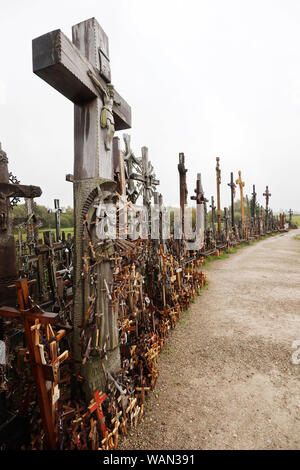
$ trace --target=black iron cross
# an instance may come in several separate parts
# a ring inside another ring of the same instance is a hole
[[[154,169],[151,163],[148,158],[148,147],[142,147],[142,157],[140,169],[139,168],[138,173],[131,173],[130,178],[139,182],[140,184],[140,188],[139,195],[142,194],[143,196],[143,206],[149,207],[152,197],[154,193],[155,186],[159,185],[160,181],[156,179],[156,177],[154,173]]]

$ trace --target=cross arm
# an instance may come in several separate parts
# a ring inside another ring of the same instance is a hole
[[[6,194],[8,197],[13,196],[18,197],[31,198],[40,197],[42,193],[42,191],[40,187],[34,186],[29,186],[16,184],[6,183],[0,183],[0,192]]]
[[[36,313],[28,311],[21,311],[15,308],[11,307],[0,307],[0,317],[19,319],[22,322],[25,318],[34,322],[37,318],[41,323],[50,324],[54,324],[58,315],[57,313],[49,312],[44,312],[42,313],[38,312]]]
[[[33,65],[33,72],[74,103],[79,104],[94,99],[99,96],[95,87],[87,73],[90,69],[105,88],[105,83],[99,73],[88,61],[81,53],[77,47],[58,29],[34,39],[32,43]],[[115,120],[115,126],[116,130],[126,129],[131,127],[131,108],[123,98],[115,91],[115,100],[120,105],[114,105],[113,111]]]

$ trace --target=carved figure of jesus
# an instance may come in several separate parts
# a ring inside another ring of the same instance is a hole
[[[106,129],[105,146],[107,151],[111,150],[111,146],[112,140],[114,136],[115,130],[115,124],[113,114],[113,108],[114,104],[119,105],[121,103],[114,100],[114,86],[111,84],[107,84],[107,88],[104,87],[93,74],[89,69],[88,75],[95,85],[102,93],[104,103],[101,111],[100,120],[100,124],[101,128]]]

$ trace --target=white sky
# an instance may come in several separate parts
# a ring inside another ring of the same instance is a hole
[[[132,146],[138,156],[143,145],[149,146],[149,155],[161,184],[160,189],[167,204],[178,205],[178,152],[185,152],[188,170],[189,197],[193,192],[197,172],[201,172],[206,198],[215,193],[215,158],[219,155],[222,172],[222,206],[229,205],[230,189],[227,185],[232,170],[236,178],[239,168],[246,183],[246,193],[250,193],[255,182],[260,203],[264,202],[262,195],[267,183],[271,193],[271,207],[275,210],[292,208],[300,210],[299,156],[300,150],[300,2],[296,0],[99,0],[50,0],[0,0],[1,14],[0,43],[1,72],[0,77],[0,141],[10,160],[10,168],[24,184],[40,185],[44,193],[38,202],[52,207],[54,198],[60,198],[62,206],[72,205],[72,184],[65,182],[65,174],[73,172],[73,104],[32,73],[31,40],[58,27],[71,39],[71,26],[94,15],[109,36],[112,82],[131,106],[133,115]]]

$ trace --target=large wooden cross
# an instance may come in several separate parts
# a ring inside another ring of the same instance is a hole
[[[245,182],[242,181],[241,172],[239,169],[238,173],[239,177],[236,181],[236,184],[239,185],[240,191],[241,206],[241,210],[242,224],[243,228],[245,228],[245,224],[244,209],[244,202],[243,189],[245,185]]]
[[[112,149],[107,149],[105,145],[109,128],[104,126],[105,117],[102,111],[104,102],[107,106],[107,94],[113,92],[113,104],[112,111],[115,130],[125,129],[131,127],[131,109],[124,99],[110,85],[111,78],[108,41],[107,36],[95,18],[91,18],[72,27],[72,43],[59,29],[46,34],[33,40],[33,71],[40,77],[75,104],[74,125],[75,152],[74,165],[74,181],[99,176],[106,178],[113,179],[112,158]],[[108,121],[112,119],[107,113]]]
[[[233,176],[233,172],[231,172],[231,178],[230,183],[228,183],[229,188],[230,186],[231,192],[231,220],[232,230],[236,229],[235,228],[234,215],[234,201],[236,189],[236,185],[235,185]]]
[[[108,38],[94,17],[72,27],[72,42],[58,29],[33,40],[33,72],[74,103],[74,175],[69,177],[74,189],[75,248],[74,263],[74,283],[77,287],[74,291],[73,305],[74,343],[74,357],[78,364],[81,359],[81,349],[78,345],[83,313],[89,297],[89,280],[82,280],[82,261],[84,257],[84,241],[83,220],[90,211],[94,211],[95,199],[102,199],[113,194],[115,186],[113,168],[113,138],[115,130],[128,129],[131,125],[131,109],[124,99],[120,96],[111,84]],[[105,329],[109,330],[110,343],[109,348],[115,349],[117,341],[116,319],[111,319],[108,302],[100,285],[98,300],[99,309],[101,301],[105,304],[101,337],[101,345],[106,336]],[[96,369],[98,374],[87,371],[85,384],[92,390],[101,385],[99,368],[100,364],[95,360],[92,367]],[[109,262],[104,262],[98,269],[99,285],[104,278],[109,279],[113,276]]]

